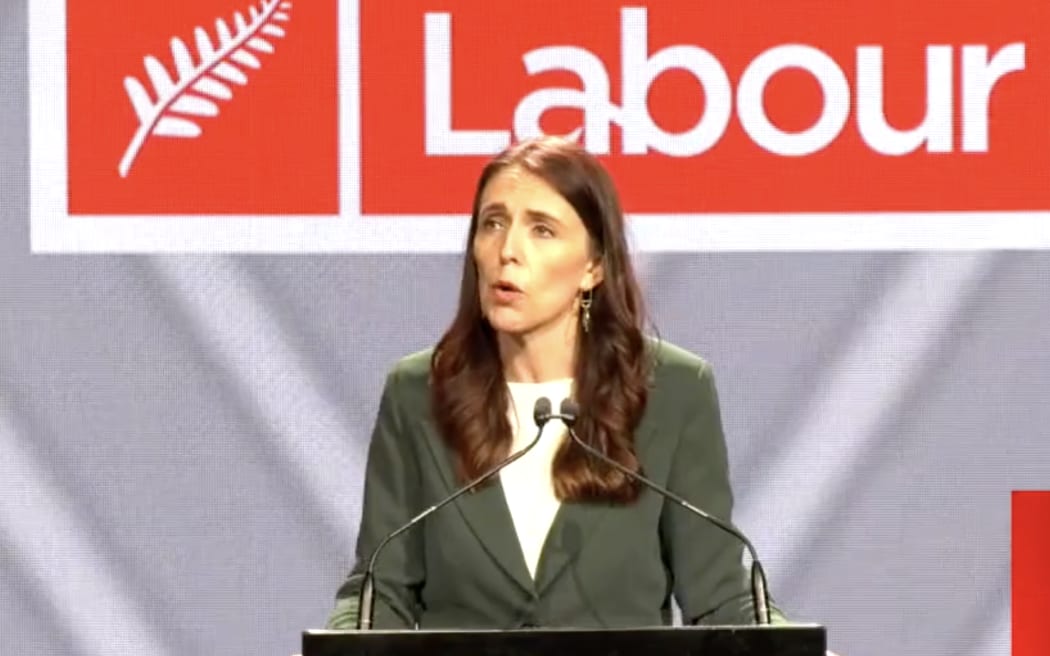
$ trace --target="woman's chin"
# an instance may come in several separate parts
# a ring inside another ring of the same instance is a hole
[[[521,335],[527,332],[527,327],[523,325],[521,321],[508,321],[490,320],[489,323],[493,330],[497,333],[508,336],[516,336]]]
[[[489,324],[495,332],[510,336],[523,334],[533,326],[527,322],[517,313],[503,312],[498,311],[489,314],[487,318]]]

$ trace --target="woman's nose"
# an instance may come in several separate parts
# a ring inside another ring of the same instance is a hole
[[[500,256],[501,262],[505,263],[513,261],[520,261],[521,247],[520,238],[520,231],[513,227],[504,232],[503,238],[500,249]]]

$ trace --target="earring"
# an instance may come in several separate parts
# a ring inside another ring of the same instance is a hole
[[[581,291],[580,303],[582,319],[582,328],[585,333],[589,332],[591,319],[590,310],[593,299],[593,294],[592,290],[589,289]]]

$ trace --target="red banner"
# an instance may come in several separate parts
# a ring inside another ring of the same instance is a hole
[[[569,135],[601,159],[613,175],[640,251],[832,250],[1050,248],[1050,3],[1046,0],[835,0],[731,1],[659,0],[641,2],[534,0],[524,4],[483,0],[199,0],[161,3],[126,0],[29,2],[31,238],[33,252],[460,252],[473,186],[484,162],[513,142],[543,134]]]
[[[1047,656],[1050,652],[1050,621],[1047,616],[1050,609],[1050,491],[1034,492],[1021,492],[1015,491],[1012,496],[1012,620],[1013,656]]]

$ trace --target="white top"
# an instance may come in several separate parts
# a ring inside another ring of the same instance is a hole
[[[554,493],[552,478],[553,457],[566,434],[565,425],[559,419],[553,419],[545,425],[541,439],[532,450],[503,469],[499,475],[508,506],[529,573],[535,579],[540,553],[560,503]],[[511,453],[516,453],[529,444],[536,436],[537,428],[533,418],[533,408],[536,401],[545,395],[551,401],[552,409],[555,413],[562,400],[570,395],[573,379],[567,378],[558,380],[536,383],[507,382],[511,399],[509,418],[513,436]]]

